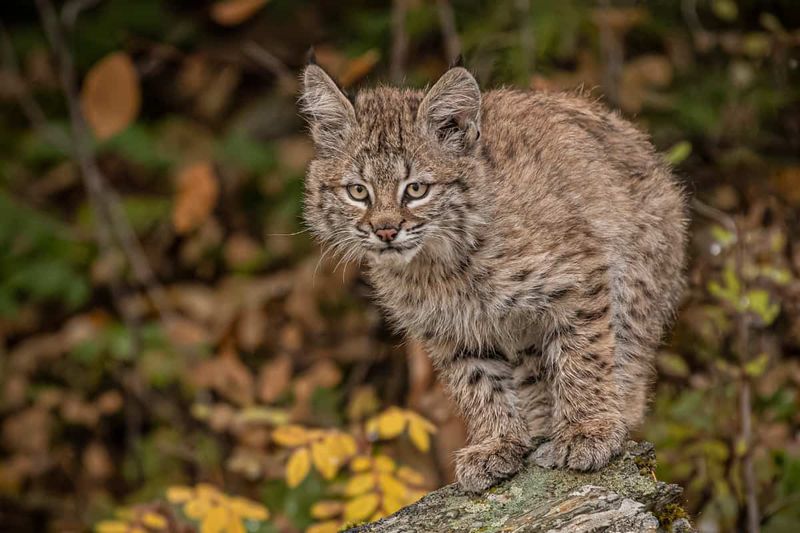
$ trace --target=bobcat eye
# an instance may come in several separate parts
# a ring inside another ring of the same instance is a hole
[[[353,200],[357,201],[362,202],[368,199],[369,195],[367,188],[361,184],[353,184],[346,187],[348,194]]]
[[[406,187],[404,195],[410,199],[420,199],[426,196],[429,190],[429,185],[427,184],[417,182],[413,182]]]

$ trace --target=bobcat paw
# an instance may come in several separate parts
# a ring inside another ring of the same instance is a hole
[[[483,491],[518,472],[523,465],[528,448],[525,444],[506,441],[502,442],[498,440],[469,446],[459,451],[456,458],[456,478],[460,487],[465,491],[475,493]]]
[[[540,445],[531,455],[531,460],[536,464],[545,468],[566,468],[581,471],[597,470],[603,467],[622,450],[627,432],[624,428],[594,424],[594,427],[587,425],[571,428],[556,434],[551,440]]]

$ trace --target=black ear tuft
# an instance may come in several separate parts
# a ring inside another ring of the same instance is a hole
[[[458,54],[454,61],[450,64],[449,68],[461,67],[465,67],[465,65],[464,58],[462,54]]]
[[[318,65],[317,61],[314,48],[313,46],[314,45],[310,46],[306,54],[306,65]]]

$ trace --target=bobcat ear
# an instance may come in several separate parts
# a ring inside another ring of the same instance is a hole
[[[448,70],[424,96],[417,113],[417,121],[423,130],[436,137],[444,147],[459,152],[464,152],[473,147],[480,136],[480,115],[481,95],[478,83],[469,71],[462,67],[455,67]]]
[[[318,149],[322,151],[339,149],[350,131],[356,124],[355,111],[352,104],[328,74],[319,66],[311,62],[305,69],[302,76],[302,92],[299,102],[300,110],[307,118],[310,124],[312,137]]]

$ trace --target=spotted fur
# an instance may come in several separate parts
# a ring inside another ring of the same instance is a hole
[[[451,68],[428,92],[387,87],[361,91],[351,103],[321,68],[311,64],[304,72],[301,108],[308,118],[317,150],[306,177],[305,217],[320,243],[350,259],[363,261],[377,298],[399,330],[423,343],[467,422],[470,442],[457,456],[457,477],[464,490],[481,491],[519,470],[535,435],[550,439],[532,453],[533,460],[542,466],[586,470],[602,467],[621,449],[629,430],[642,421],[655,351],[682,290],[686,223],[684,196],[668,168],[644,135],[616,114],[580,96],[504,89],[482,93],[472,75],[462,67]],[[428,185],[424,200],[412,200],[402,193],[409,182]],[[358,202],[348,195],[347,185],[362,184],[369,190],[369,201]],[[378,228],[395,228],[397,237],[387,244],[375,235]]]

